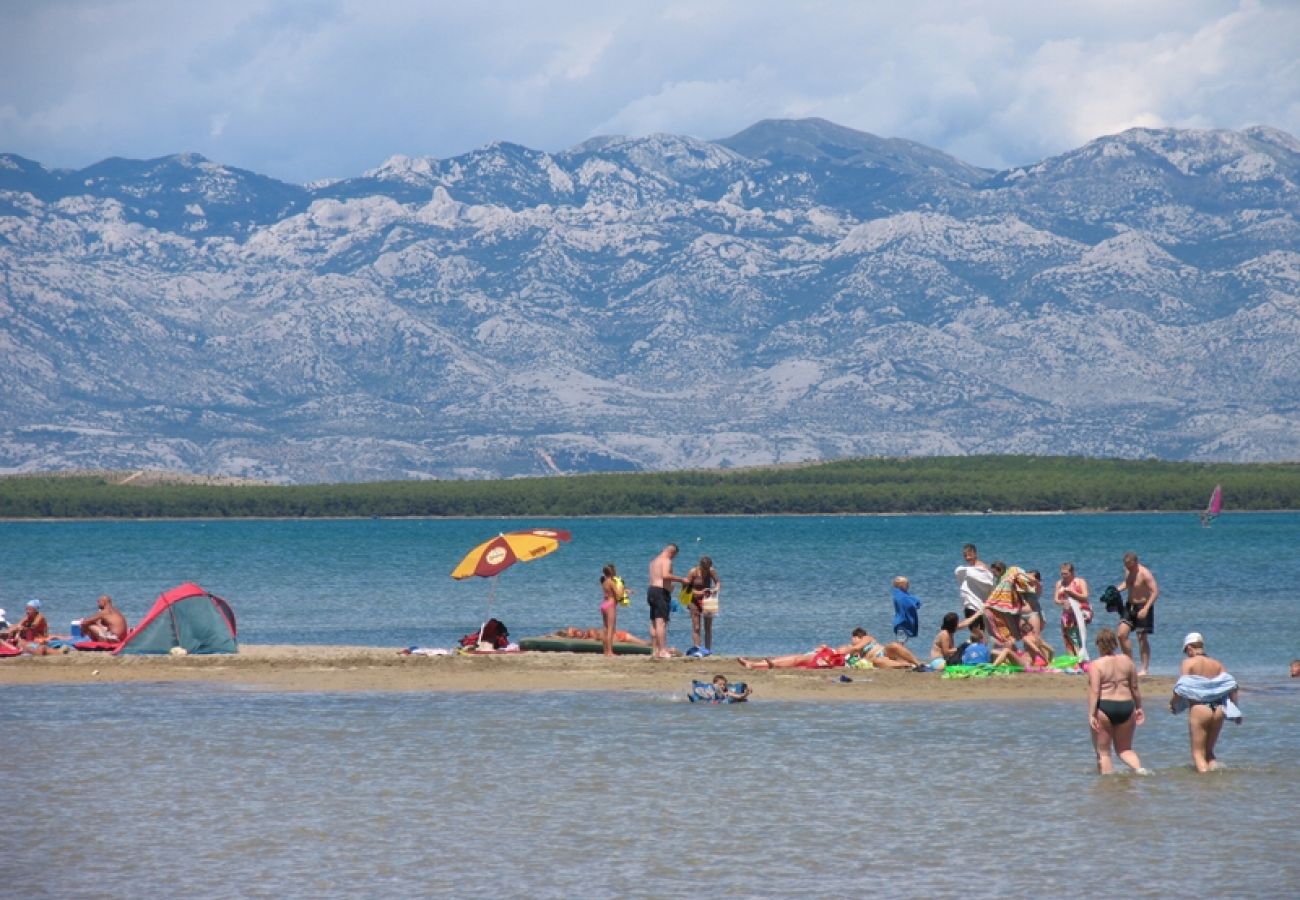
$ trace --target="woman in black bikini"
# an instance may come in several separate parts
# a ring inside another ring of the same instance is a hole
[[[1115,653],[1119,642],[1113,630],[1104,628],[1096,635],[1095,643],[1100,655],[1088,665],[1088,716],[1096,750],[1098,773],[1104,775],[1113,773],[1112,749],[1126,765],[1138,774],[1147,774],[1132,746],[1135,729],[1145,720],[1135,666],[1129,656]]]

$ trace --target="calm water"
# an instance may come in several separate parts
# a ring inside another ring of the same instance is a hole
[[[953,571],[965,541],[978,543],[982,557],[1039,569],[1054,581],[1060,562],[1072,559],[1097,596],[1106,582],[1120,579],[1122,553],[1133,548],[1152,569],[1162,588],[1153,643],[1155,672],[1174,672],[1184,632],[1205,632],[1212,652],[1240,674],[1274,674],[1300,652],[1300,621],[1294,600],[1300,580],[1300,514],[1227,514],[1206,530],[1193,515],[1136,515],[692,518],[536,520],[197,521],[0,523],[0,605],[17,614],[26,596],[41,596],[57,629],[92,610],[96,595],[110,592],[134,623],[164,589],[190,579],[231,601],[239,618],[241,640],[260,643],[357,643],[381,646],[447,646],[482,622],[493,586],[481,579],[453,582],[448,574],[468,549],[499,531],[544,524],[570,528],[575,538],[553,555],[509,569],[497,579],[492,610],[518,638],[567,625],[597,626],[600,567],[613,560],[634,591],[633,604],[620,610],[620,626],[646,636],[645,575],[649,559],[669,540],[682,546],[681,573],[703,553],[712,556],[725,583],[714,648],[722,653],[763,654],[804,650],[824,641],[840,641],[859,623],[880,636],[891,631],[890,579],[904,573],[923,602],[921,648],[926,651],[943,613],[957,606]],[[690,645],[685,615],[670,626],[670,641],[682,649]],[[1112,625],[1115,619],[1099,611],[1098,622]]]
[[[1170,895],[1280,897],[1300,892],[1293,816],[1300,805],[1296,734],[1300,727],[1300,694],[1286,685],[1248,699],[1246,725],[1228,727],[1219,751],[1229,771],[1198,777],[1187,768],[1183,721],[1159,715],[1139,732],[1138,748],[1153,777],[1094,776],[1080,704],[848,705],[763,702],[731,707],[696,707],[679,698],[648,695],[289,695],[193,686],[103,686],[6,689],[0,715],[0,778],[11,814],[0,819],[8,873],[43,872],[6,883],[11,896],[425,896],[875,896]],[[121,780],[122,795],[112,802],[77,787],[93,772]]]
[[[1201,530],[1192,516],[623,519],[558,521],[368,521],[0,523],[0,604],[14,611],[29,594],[42,596],[56,625],[89,611],[98,592],[112,592],[134,621],[163,589],[190,578],[231,600],[245,641],[445,645],[480,622],[489,586],[446,576],[468,547],[499,530],[545,523],[572,528],[576,538],[553,556],[511,569],[499,580],[493,609],[519,637],[565,624],[595,624],[599,565],[613,559],[638,591],[621,624],[644,633],[644,566],[664,541],[678,541],[686,559],[712,554],[725,581],[718,651],[767,653],[804,649],[858,625],[889,632],[889,579],[907,573],[923,602],[924,641],[956,599],[951,573],[963,541],[977,541],[983,555],[1050,571],[1070,558],[1098,592],[1131,547],[1153,568],[1161,585],[1154,669],[1173,672],[1181,635],[1194,627],[1247,686],[1244,726],[1227,726],[1219,754],[1230,770],[1202,778],[1188,770],[1184,719],[1161,714],[1158,700],[1136,746],[1154,777],[1095,777],[1081,703],[848,705],[764,701],[720,709],[653,694],[446,695],[290,694],[190,685],[0,686],[0,791],[11,814],[0,818],[0,847],[8,864],[0,894],[31,896],[348,896],[356,894],[598,896],[985,896],[1036,893],[1173,894],[1294,897],[1300,890],[1293,817],[1300,803],[1300,685],[1284,678],[1286,661],[1300,653],[1294,590],[1300,579],[1300,515],[1238,515]],[[92,772],[121,784],[116,800],[83,785]],[[680,621],[671,639],[686,645]]]

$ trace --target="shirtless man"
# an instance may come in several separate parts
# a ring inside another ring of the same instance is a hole
[[[1148,674],[1150,658],[1149,635],[1154,632],[1154,605],[1159,595],[1159,588],[1155,578],[1147,567],[1140,565],[1137,555],[1131,551],[1124,555],[1123,561],[1126,572],[1124,586],[1115,585],[1119,591],[1127,593],[1127,601],[1117,631],[1117,636],[1123,653],[1131,657],[1130,632],[1137,632],[1141,661],[1138,676],[1142,677]]]
[[[685,584],[687,580],[672,574],[672,561],[679,551],[677,545],[670,543],[650,562],[647,597],[650,613],[650,623],[652,654],[653,658],[670,658],[671,654],[667,647],[667,628],[670,614],[671,598],[671,583]]]
[[[98,613],[82,620],[81,625],[82,632],[90,640],[99,642],[114,643],[120,642],[124,638],[129,630],[124,615],[115,607],[109,595],[101,595],[97,601]]]

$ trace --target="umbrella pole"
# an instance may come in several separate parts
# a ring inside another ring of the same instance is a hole
[[[487,615],[480,627],[477,645],[482,642],[483,636],[487,621],[491,619],[492,602],[494,597],[497,576],[492,576],[489,580],[489,593],[487,605]]]

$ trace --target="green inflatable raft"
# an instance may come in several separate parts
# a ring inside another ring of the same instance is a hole
[[[549,636],[522,638],[518,643],[522,651],[540,651],[586,653],[603,653],[602,641]],[[615,654],[624,655],[651,655],[651,646],[622,642],[614,642],[613,649]]]

